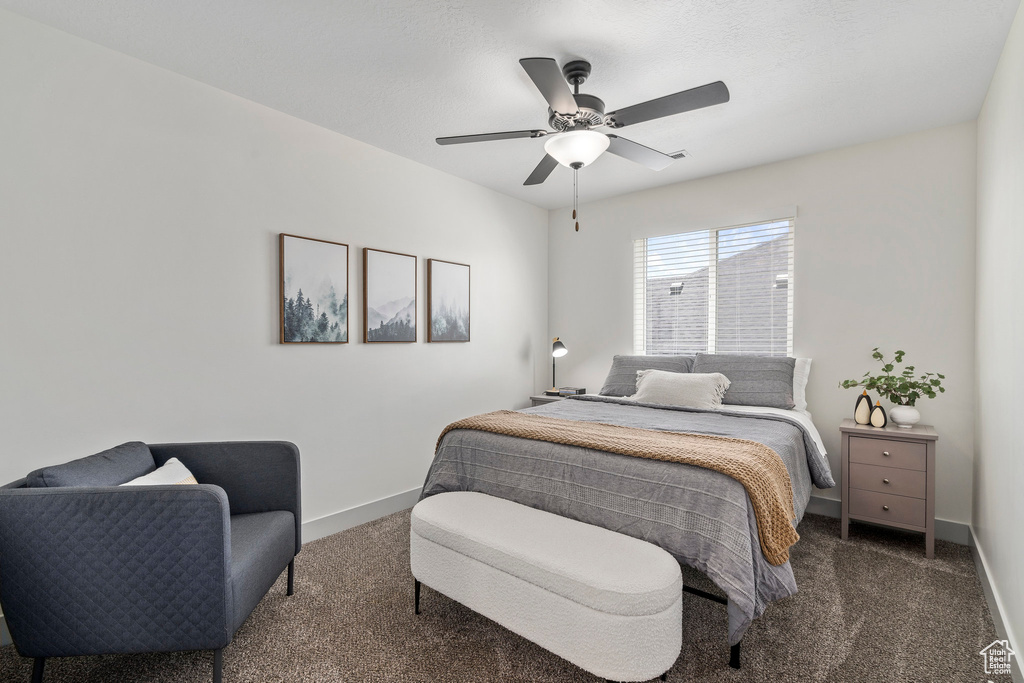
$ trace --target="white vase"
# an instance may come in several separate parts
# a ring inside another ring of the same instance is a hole
[[[920,413],[914,406],[895,405],[890,410],[888,414],[889,418],[899,427],[908,429],[912,427],[920,421]]]

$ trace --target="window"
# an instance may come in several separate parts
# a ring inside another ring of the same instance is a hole
[[[792,219],[692,232],[634,240],[634,345],[637,353],[652,354],[738,353],[781,356],[792,355],[793,285],[793,245],[794,227]]]

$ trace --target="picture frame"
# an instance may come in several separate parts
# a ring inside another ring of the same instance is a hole
[[[427,341],[435,343],[462,343],[469,342],[471,338],[471,270],[470,265],[437,259],[428,259]]]
[[[279,296],[280,330],[279,344],[347,343],[349,338],[349,248],[347,244],[289,234],[279,233]]]
[[[363,248],[363,326],[365,343],[414,343],[418,340],[417,317],[417,298],[418,260],[416,256],[378,249]]]

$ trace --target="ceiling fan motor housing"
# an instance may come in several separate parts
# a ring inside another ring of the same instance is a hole
[[[581,93],[573,95],[579,110],[575,114],[567,115],[549,109],[549,125],[555,130],[562,132],[576,128],[589,128],[604,125],[604,117],[605,105],[602,99],[595,96]]]

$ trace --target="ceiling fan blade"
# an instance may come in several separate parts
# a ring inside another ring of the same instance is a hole
[[[556,160],[549,155],[545,156],[523,184],[526,185],[535,185],[543,183],[558,164]]]
[[[522,66],[550,106],[552,110],[558,113],[570,115],[579,112],[573,93],[555,60],[550,58],[526,58],[519,61]]]
[[[693,110],[728,102],[730,98],[728,89],[722,81],[713,83],[638,104],[608,114],[606,119],[611,127],[618,128]]]
[[[488,141],[521,138],[537,138],[548,134],[548,131],[542,130],[522,130],[520,131],[513,131],[470,135],[443,137],[436,138],[437,144],[442,145],[460,144],[465,143]]]
[[[608,152],[645,166],[653,170],[662,170],[673,162],[674,158],[628,139],[612,134],[608,134],[609,142]]]

